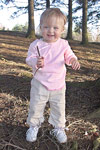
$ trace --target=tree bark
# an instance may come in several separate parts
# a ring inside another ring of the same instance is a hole
[[[31,38],[35,39],[35,31],[34,18],[34,0],[28,0],[28,31],[26,36],[29,38]]]
[[[46,0],[46,9],[49,8],[50,8],[50,0]]]
[[[69,13],[68,14],[68,28],[67,39],[72,39],[72,0],[69,0],[68,9]]]
[[[84,0],[83,3],[83,9],[82,13],[83,11],[82,24],[82,44],[86,44],[84,45],[88,44],[88,39],[87,26],[87,13],[88,7],[87,9],[88,5],[88,0]]]

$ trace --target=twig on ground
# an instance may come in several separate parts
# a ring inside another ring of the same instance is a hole
[[[78,120],[73,122],[67,126],[68,128],[73,125],[77,123],[77,125],[79,121],[80,122],[83,120]]]
[[[20,150],[27,150],[20,147],[9,142],[7,142],[3,140],[2,141],[5,145],[6,146],[10,146],[16,148]]]
[[[61,150],[60,149],[56,142],[51,138],[47,135],[45,135],[49,140],[50,138],[50,141],[56,145],[57,149],[57,150]]]

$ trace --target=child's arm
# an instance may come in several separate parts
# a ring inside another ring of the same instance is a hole
[[[78,61],[76,56],[70,47],[70,46],[66,40],[66,50],[64,54],[65,63],[69,66],[73,66],[71,67],[75,70],[79,70],[80,69],[80,65]]]
[[[33,43],[31,44],[30,45],[30,46],[28,50],[27,59],[26,57],[26,62],[30,67],[35,68],[36,68],[37,60],[37,54],[36,45],[35,47]]]
[[[77,59],[73,58],[71,58],[70,63],[73,69],[75,70],[79,70],[80,69],[80,65]]]

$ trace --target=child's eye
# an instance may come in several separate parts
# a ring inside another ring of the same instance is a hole
[[[55,27],[53,28],[57,30],[58,28],[59,27]]]
[[[46,29],[48,29],[48,27],[46,26],[43,27]]]

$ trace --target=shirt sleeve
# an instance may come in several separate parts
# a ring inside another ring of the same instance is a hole
[[[36,41],[32,43],[31,43],[29,47],[27,56],[26,61],[27,64],[34,69],[35,67],[36,69],[37,60],[37,56],[36,45]]]
[[[70,66],[71,65],[70,62],[71,59],[74,58],[77,60],[77,57],[76,56],[69,45],[68,41],[65,41],[66,45],[65,51],[64,55],[65,63]]]

